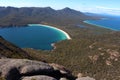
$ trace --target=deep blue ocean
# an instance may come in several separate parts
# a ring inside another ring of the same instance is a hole
[[[67,39],[67,38],[64,33],[61,32],[57,30],[51,28],[40,26],[25,26],[21,27],[17,27],[5,28],[0,28],[0,35],[7,40],[12,43],[13,43],[18,46],[22,48],[29,48],[38,49],[45,50],[49,50],[53,49],[53,45],[52,47],[51,44],[59,41]]]
[[[89,20],[83,21],[86,23],[99,26],[100,27],[106,28],[117,31],[120,31],[120,16],[108,16],[105,18],[103,18],[99,20]]]

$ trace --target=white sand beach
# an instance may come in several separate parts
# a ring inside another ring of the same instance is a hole
[[[59,31],[63,33],[64,33],[68,40],[72,39],[71,38],[68,33],[58,28],[47,25],[37,24],[28,24],[28,26],[41,26],[51,28]]]

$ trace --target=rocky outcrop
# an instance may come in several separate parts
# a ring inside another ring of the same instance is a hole
[[[77,78],[76,80],[95,80],[95,79],[88,76],[85,77],[82,73],[78,73]]]
[[[60,73],[67,76],[71,76],[71,72],[64,67],[64,66],[53,63],[52,63],[48,65],[52,66],[55,71],[60,71]]]
[[[33,77],[36,80],[58,80],[63,77],[67,78],[68,79],[73,79],[71,74],[64,68],[62,68],[64,67],[57,64],[51,64],[50,66],[50,64],[39,61],[36,61],[24,59],[0,59],[0,73],[1,77],[3,77],[7,80],[31,80]]]
[[[58,80],[52,77],[41,75],[38,76],[34,76],[28,77],[24,77],[20,80]]]
[[[86,76],[88,77],[84,77],[78,78],[75,80],[94,80],[96,79]]]

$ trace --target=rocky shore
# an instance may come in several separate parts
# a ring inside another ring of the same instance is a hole
[[[26,59],[9,59],[5,58],[7,59],[0,59],[0,76],[4,78],[6,79],[4,80],[76,80],[74,79],[79,80],[95,80],[95,79],[88,77],[83,77],[78,76],[78,78],[74,77],[69,70],[67,70],[64,66],[53,63],[46,63],[39,61],[30,60]]]

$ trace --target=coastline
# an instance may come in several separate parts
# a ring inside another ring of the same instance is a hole
[[[68,33],[63,30],[62,30],[58,28],[47,25],[37,24],[28,24],[28,26],[41,26],[54,29],[61,32],[66,36],[67,40],[71,40],[71,38]],[[57,47],[56,48],[55,43],[51,43],[51,46],[54,48],[50,51],[54,51]]]
[[[58,28],[47,25],[37,24],[28,24],[28,26],[41,26],[51,28],[59,31],[63,33],[63,35],[64,33],[66,37],[69,41],[71,38],[68,33]],[[53,46],[53,45],[52,44],[52,46]]]
[[[82,22],[84,22],[84,23],[92,25],[103,28],[115,31],[120,31],[112,28],[111,28],[104,26],[99,25],[92,23],[91,23],[86,20]]]

